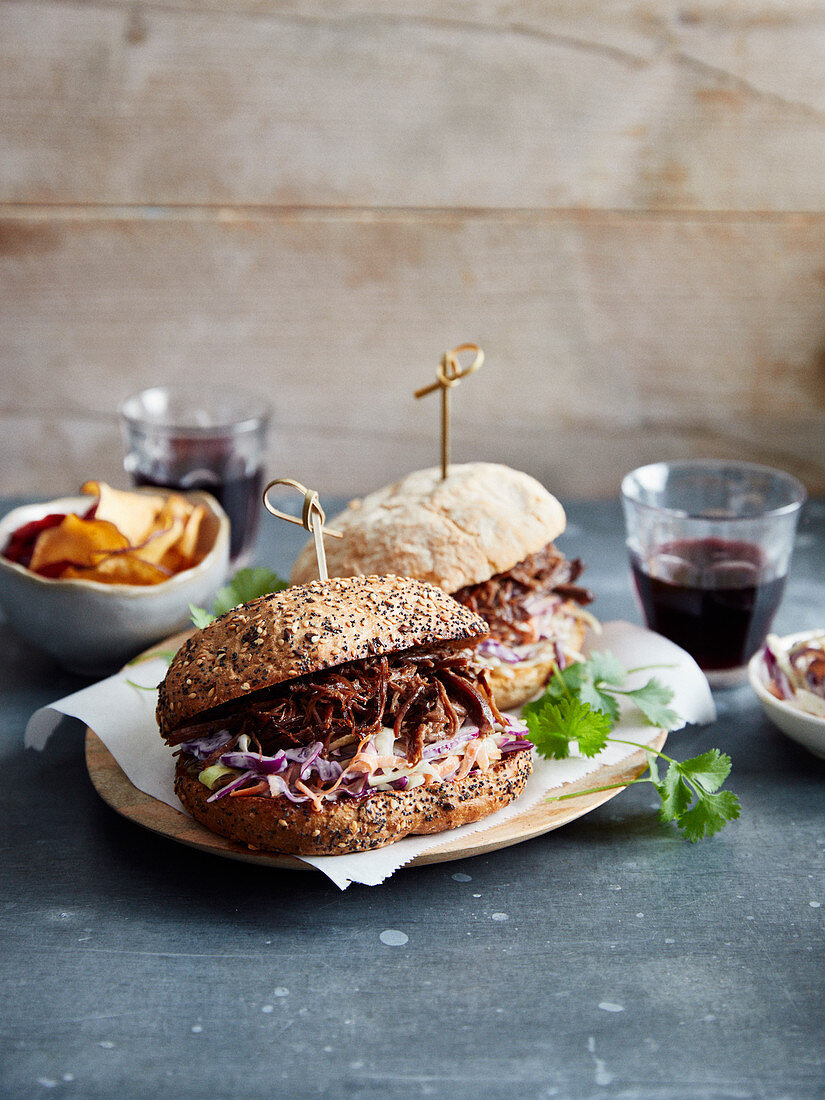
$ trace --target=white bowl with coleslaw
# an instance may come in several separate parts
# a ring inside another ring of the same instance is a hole
[[[781,637],[769,635],[765,645],[749,662],[748,671],[749,680],[768,718],[786,735],[819,757],[825,759],[825,696],[810,690],[811,683],[805,679],[804,668],[806,659],[802,651],[821,650],[825,660],[825,630],[810,630]],[[825,680],[820,688],[825,694]],[[776,690],[784,697],[777,697]]]

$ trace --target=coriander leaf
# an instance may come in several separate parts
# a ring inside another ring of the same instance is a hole
[[[524,704],[522,711],[522,716],[526,722],[533,715],[539,714],[552,698],[546,690],[543,695]]]
[[[546,757],[561,759],[569,756],[571,739],[577,741],[580,754],[587,756],[594,756],[604,747],[610,728],[610,718],[576,699],[566,697],[554,702],[546,696],[539,701],[540,706],[533,705],[523,711],[530,733],[530,738],[539,754]]]
[[[240,569],[228,584],[219,589],[216,594],[213,609],[216,617],[237,606],[257,597],[285,589],[288,584],[275,573],[264,567]]]
[[[678,762],[672,762],[669,766],[663,781],[655,784],[662,801],[659,814],[662,821],[678,820],[689,808],[693,799],[693,792],[683,778],[681,766]]]
[[[556,666],[546,688],[545,694],[552,699],[557,700],[568,697],[577,697],[590,705],[592,709],[608,713],[615,722],[619,716],[619,708],[613,696],[602,691],[594,684],[590,661],[572,663],[562,670]],[[595,655],[607,662],[604,667],[612,675],[618,665],[609,655]],[[609,661],[614,661],[612,670]]]
[[[617,686],[621,686],[627,678],[627,670],[611,652],[592,652],[586,663],[589,676],[596,683],[601,682]]]
[[[594,683],[587,679],[582,682],[579,692],[579,698],[590,705],[592,709],[608,715],[614,723],[620,718],[620,708],[615,696],[600,688]]]
[[[196,628],[201,629],[229,610],[256,597],[283,590],[287,587],[287,583],[272,571],[264,567],[240,569],[226,585],[222,586],[216,593],[212,612],[189,605],[191,619]]]
[[[555,700],[577,695],[587,676],[586,666],[584,662],[574,662],[561,670],[556,664],[552,675],[546,687],[545,696]]]
[[[712,793],[702,794],[694,805],[678,817],[677,822],[691,843],[719,832],[727,822],[739,819],[741,809],[738,799],[732,792],[723,790]]]
[[[596,756],[605,746],[613,723],[610,716],[601,711],[588,708],[589,712],[586,716],[586,721],[583,713],[575,734],[581,756],[589,757]]]
[[[203,608],[197,607],[190,603],[189,608],[191,620],[196,628],[202,629],[214,620],[215,616]]]
[[[729,756],[714,748],[705,753],[680,763],[681,772],[690,780],[698,784],[708,793],[717,791],[722,785],[729,774],[731,769],[731,760]]]
[[[562,708],[567,701],[563,699],[557,704],[546,698],[542,707],[532,706],[530,712],[526,707],[522,713],[527,723],[531,741],[539,754],[545,758],[564,759],[569,756],[569,744],[570,738]]]
[[[673,700],[673,692],[654,676],[642,687],[622,693],[634,702],[650,724],[666,730],[670,730],[678,726],[681,720],[678,714],[666,705]]]

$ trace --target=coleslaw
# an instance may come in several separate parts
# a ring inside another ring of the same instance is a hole
[[[483,734],[477,725],[466,721],[453,737],[425,746],[419,761],[412,763],[407,759],[404,742],[396,738],[392,728],[385,728],[353,747],[351,743],[337,748],[333,744],[325,757],[320,740],[308,745],[280,750],[270,757],[254,750],[247,734],[233,739],[227,729],[184,742],[178,750],[205,765],[198,774],[199,781],[210,789],[209,802],[228,796],[256,796],[284,797],[294,803],[311,802],[316,810],[325,802],[335,802],[345,798],[363,798],[372,791],[407,790],[416,786],[460,781],[473,770],[483,772],[507,754],[532,747],[526,724],[510,715],[503,715],[505,725],[496,724],[492,733]],[[222,743],[226,743],[227,751],[218,753]]]
[[[787,645],[776,635],[768,634],[764,650],[764,659],[770,680],[768,687],[772,694],[807,713],[825,719],[825,631],[817,630],[798,635]]]

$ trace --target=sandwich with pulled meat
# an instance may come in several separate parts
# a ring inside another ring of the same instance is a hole
[[[395,576],[359,576],[294,586],[239,606],[193,634],[176,654],[159,689],[157,719],[161,735],[177,754],[175,789],[183,805],[208,829],[252,848],[302,855],[346,854],[379,848],[410,834],[438,833],[483,818],[519,796],[531,770],[531,747],[524,725],[499,711],[474,656],[474,645],[488,633],[483,619],[434,586]]]
[[[583,567],[580,559],[569,560],[553,543],[567,526],[562,504],[531,476],[503,465],[481,462],[451,466],[445,479],[438,468],[421,470],[350,505],[329,524],[342,533],[342,538],[328,543],[327,566],[331,576],[390,571],[437,585],[486,621],[490,636],[477,647],[478,658],[485,664],[498,707],[506,711],[537,695],[554,669],[579,659],[587,628],[600,626],[586,607],[594,597],[577,582]],[[290,577],[293,583],[305,582],[315,575],[315,560],[311,544],[299,554]]]

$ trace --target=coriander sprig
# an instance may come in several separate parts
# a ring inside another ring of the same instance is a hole
[[[242,569],[236,572],[232,578],[216,592],[211,612],[190,603],[189,608],[192,623],[196,628],[201,629],[229,610],[256,597],[283,590],[288,584],[274,572],[264,567]],[[145,653],[131,660],[128,664],[133,665],[155,657],[162,658],[169,666],[177,651],[159,649]],[[147,687],[130,680],[125,681],[137,689],[155,691],[156,687]]]
[[[610,735],[620,715],[619,696],[629,700],[640,712],[645,722],[666,731],[677,727],[682,720],[668,705],[673,699],[673,691],[653,676],[636,690],[623,688],[630,673],[610,653],[593,653],[588,660],[574,663],[562,670],[556,666],[543,696],[525,706],[523,712],[536,752],[545,757],[560,759],[570,756],[572,743],[581,756],[595,757],[610,741],[645,751],[648,771],[630,783],[651,782],[661,797],[659,816],[663,822],[674,821],[692,843],[718,832],[724,825],[740,816],[740,805],[734,793],[720,789],[731,771],[731,758],[715,748],[688,760],[680,762],[648,745]],[[558,800],[632,785],[628,783],[616,783],[549,798]],[[669,765],[663,777],[659,773],[659,760]]]
[[[208,625],[216,618],[235,607],[259,596],[283,590],[288,584],[274,572],[264,567],[240,569],[225,586],[220,587],[215,596],[212,611],[190,605],[189,609],[193,624],[199,629]]]

